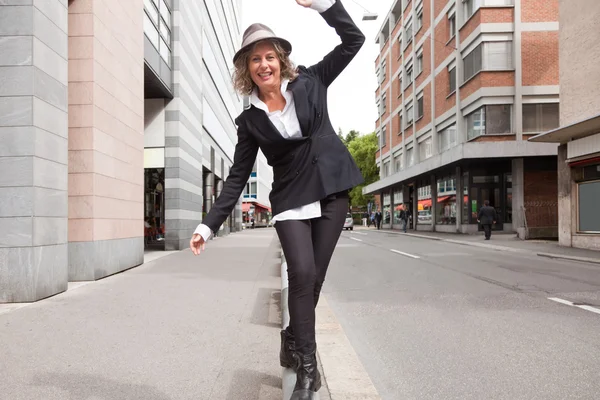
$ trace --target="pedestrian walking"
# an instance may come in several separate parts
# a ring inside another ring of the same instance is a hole
[[[406,205],[403,205],[403,207],[401,210],[400,214],[400,218],[403,224],[403,229],[404,233],[407,233],[407,229],[409,221],[410,214]]]
[[[491,237],[492,225],[496,223],[497,218],[497,214],[495,208],[490,206],[489,200],[485,200],[484,205],[480,210],[478,214],[478,222],[483,226],[485,234],[485,240],[490,240]]]
[[[382,217],[382,213],[378,210],[377,211],[375,214],[375,221],[377,229],[380,230],[381,226]]]
[[[363,178],[351,155],[338,137],[329,120],[327,102],[327,88],[346,67],[362,47],[365,38],[348,14],[340,0],[295,0],[299,5],[316,10],[339,35],[342,43],[315,65],[294,67],[289,57],[292,47],[288,41],[275,35],[271,29],[262,24],[253,24],[245,31],[241,48],[234,56],[234,84],[240,94],[250,96],[250,104],[235,121],[238,127],[238,142],[235,149],[234,162],[221,194],[204,220],[197,228],[190,242],[191,250],[197,255],[203,250],[206,242],[231,213],[241,194],[252,170],[259,147],[266,156],[268,164],[273,167],[274,181],[270,197],[276,228],[288,265],[290,326],[281,332],[282,344],[280,356],[281,366],[295,368],[297,379],[291,400],[313,400],[322,383],[317,368],[315,330],[315,310],[329,263],[344,224],[349,202],[348,190],[363,182]]]

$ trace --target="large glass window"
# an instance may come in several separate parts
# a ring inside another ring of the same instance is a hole
[[[456,179],[447,177],[449,178],[440,178],[437,182],[437,189],[438,193],[437,195],[436,218],[436,224],[445,225],[451,225],[456,224],[456,209],[457,205],[456,198]]]
[[[394,189],[393,196],[393,211],[393,225],[397,226],[402,224],[402,221],[400,219],[400,212],[402,211],[403,205],[403,196],[402,189]]]
[[[412,125],[414,118],[414,110],[412,102],[406,109],[406,113],[407,119],[406,117],[407,125],[405,126],[409,127],[408,126]]]
[[[394,172],[398,172],[402,170],[403,168],[403,160],[404,154],[402,153],[394,156],[395,162],[395,167]]]
[[[592,181],[588,182],[582,182],[578,184],[578,232],[589,232],[600,233],[600,213],[598,213],[598,204],[600,204],[600,181]]]
[[[510,174],[506,174],[505,176],[506,194],[506,215],[504,221],[506,223],[511,223],[513,222],[512,215],[513,212],[512,207],[512,175]]]
[[[545,132],[559,127],[559,103],[547,103],[545,104],[523,104],[523,131],[527,133],[534,133]]]
[[[389,192],[383,194],[383,216],[382,214],[383,219],[382,223],[385,224],[390,224],[391,222],[391,195]]]
[[[467,139],[469,140],[482,135],[504,134],[508,134],[512,132],[511,105],[488,105],[480,108],[467,116]]]
[[[454,124],[450,126],[439,132],[439,147],[440,153],[456,145],[456,125]]]
[[[171,65],[171,12],[165,0],[144,0],[144,7],[145,11],[144,22],[144,32],[161,56],[167,65]]]
[[[418,224],[431,224],[432,222],[431,207],[432,203],[431,194],[431,185],[425,185],[418,188]]]
[[[421,96],[417,101],[417,112],[416,119],[419,119],[423,117],[424,113],[424,99],[422,94],[421,92]]]

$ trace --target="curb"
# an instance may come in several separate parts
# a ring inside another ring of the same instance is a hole
[[[600,264],[600,258],[592,258],[566,255],[542,252],[537,252],[524,249],[480,243],[464,241],[452,239],[447,239],[431,236],[399,232],[377,230],[373,232],[384,233],[389,233],[397,235],[404,235],[419,238],[444,242],[468,246],[472,246],[491,249],[498,251],[503,251],[526,254],[534,254],[538,256],[548,258],[592,263],[596,264]]]
[[[545,253],[539,252],[541,253],[537,253],[537,256],[549,258],[554,259],[560,259],[574,261],[587,262],[589,263],[600,264],[600,259],[591,258],[574,256],[562,255],[550,253]]]
[[[287,263],[282,249],[281,254],[281,298],[282,320],[282,329],[286,329],[289,324],[290,316],[289,318],[288,295],[288,286]],[[283,368],[282,375],[282,382],[283,400],[290,400],[296,381],[296,373],[290,368]]]

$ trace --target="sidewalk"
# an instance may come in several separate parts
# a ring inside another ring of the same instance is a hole
[[[497,233],[493,231],[491,241],[485,241],[482,232],[480,235],[470,234],[459,234],[435,232],[425,232],[410,230],[406,235],[434,240],[440,240],[451,243],[488,248],[501,251],[524,252],[531,254],[537,254],[538,256],[588,262],[600,264],[600,251],[589,250],[565,247],[559,246],[557,241],[541,240],[530,240],[524,241],[517,238],[515,234]],[[386,233],[401,235],[405,235],[402,231],[385,229],[377,230],[373,228],[355,227],[355,230],[367,232]]]
[[[87,284],[48,299],[4,312],[0,306],[0,399],[82,400],[87,399],[134,400],[216,399],[231,400],[282,400],[281,368],[279,364],[280,296],[280,250],[273,228],[239,232],[210,242],[205,253],[194,258],[189,250],[173,253],[120,274]]]

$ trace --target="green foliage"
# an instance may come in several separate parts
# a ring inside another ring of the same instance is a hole
[[[351,205],[355,207],[366,206],[369,201],[374,197],[371,195],[363,196],[362,191],[363,187],[372,183],[379,179],[379,169],[376,164],[375,154],[378,149],[378,144],[377,137],[375,132],[365,135],[361,135],[358,131],[352,130],[343,138],[341,130],[337,134],[347,147],[364,177],[365,183],[356,187],[351,190],[350,195]]]

